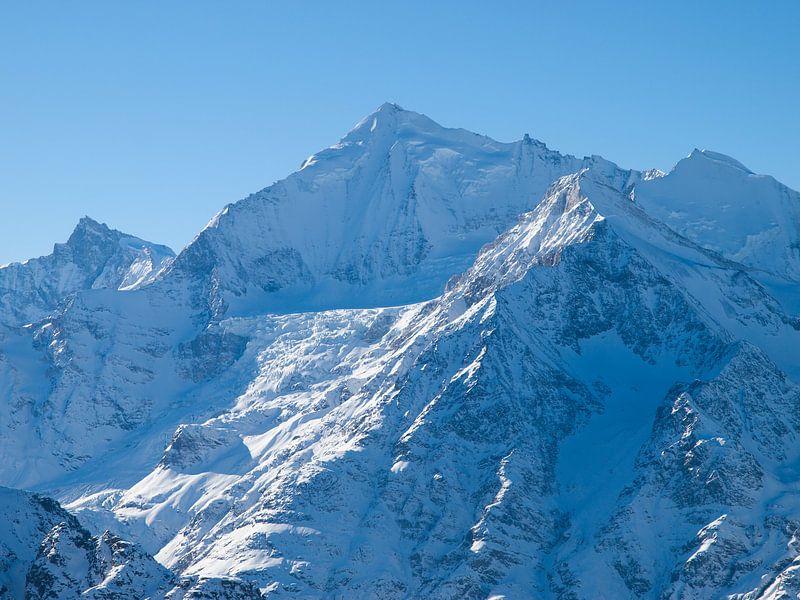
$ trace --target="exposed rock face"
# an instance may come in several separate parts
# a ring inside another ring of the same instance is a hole
[[[273,598],[692,598],[773,599],[797,593],[797,483],[800,476],[800,295],[796,289],[797,194],[717,153],[695,152],[670,173],[626,171],[599,158],[561,156],[530,139],[507,145],[460,130],[443,129],[425,117],[386,104],[333,147],[309,158],[298,173],[222,211],[172,263],[126,292],[120,284],[74,292],[37,325],[8,332],[0,342],[0,482],[48,490],[62,498],[96,536],[54,523],[39,535],[29,562],[43,588],[64,595],[97,588],[106,593],[194,598],[249,598],[257,589]]]
[[[93,536],[81,526],[76,518],[61,508],[57,502],[47,497],[0,487],[0,506],[6,521],[0,546],[3,558],[0,564],[0,598],[33,600],[54,598],[65,599],[90,598],[100,600],[191,598],[257,599],[261,597],[255,588],[237,580],[200,580],[196,578],[181,579],[159,564],[137,546],[106,531],[98,536]]]

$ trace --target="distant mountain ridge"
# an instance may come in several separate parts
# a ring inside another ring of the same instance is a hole
[[[636,202],[652,215],[695,242],[767,275],[800,282],[800,195],[769,176],[755,174],[734,159],[718,153],[695,149],[688,157],[680,161],[671,172],[664,177],[644,182],[637,187]]]
[[[153,244],[109,228],[85,216],[80,221],[66,243],[55,245],[52,254],[18,263],[13,263],[0,267],[0,323],[20,325],[41,319],[72,293],[87,289],[132,289],[150,281],[175,258],[173,251],[166,246]]]

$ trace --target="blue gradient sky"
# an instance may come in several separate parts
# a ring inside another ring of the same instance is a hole
[[[755,171],[768,173],[800,189],[800,2],[789,0],[764,3],[731,1],[657,3],[543,2],[431,2],[213,2],[176,0],[168,2],[6,2],[0,21],[0,263],[48,253],[54,241],[64,241],[81,215],[87,214],[114,227],[179,249],[224,205],[285,176],[312,152],[336,142],[357,120],[387,100],[427,114],[444,125],[461,126],[508,142],[527,132],[559,150],[579,155],[600,154],[626,167],[667,169],[697,146],[733,155]]]

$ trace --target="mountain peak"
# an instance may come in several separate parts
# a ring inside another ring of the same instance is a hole
[[[597,157],[581,159],[553,151],[530,137],[507,144],[464,129],[443,127],[426,116],[386,102],[362,120],[340,142],[309,157],[297,173],[223,210],[176,260],[175,276],[207,277],[209,260],[214,261],[220,293],[225,295],[225,309],[242,316],[267,307],[269,311],[304,310],[391,305],[430,299],[440,293],[449,278],[471,265],[481,247],[516,222],[520,214],[531,210],[554,180],[589,166],[610,173],[613,165]]]
[[[105,224],[97,221],[85,215],[78,222],[64,246],[70,249],[73,257],[100,252],[105,255],[112,253],[118,241],[123,234],[110,228]],[[56,244],[54,251],[57,252],[60,244]]]
[[[396,103],[389,102],[385,102],[381,104],[375,112],[375,114],[382,113],[390,113],[405,112],[401,106]]]
[[[666,176],[641,182],[636,189],[636,202],[652,216],[694,242],[748,267],[794,281],[800,279],[800,263],[796,249],[800,239],[800,212],[797,193],[767,176],[755,174],[735,159],[717,152],[695,149],[689,156],[680,161]]]
[[[88,244],[94,246],[110,244],[121,244],[126,247],[137,249],[143,249],[148,248],[157,254],[165,257],[174,256],[174,252],[167,246],[154,243],[115,229],[88,216],[80,218],[72,233],[65,244],[74,249],[84,247]]]
[[[431,131],[437,131],[443,129],[440,125],[425,115],[412,111],[406,110],[394,103],[385,102],[374,111],[359,121],[351,131],[342,139],[343,143],[357,143],[386,136],[395,136],[402,127],[411,127],[418,130]]]
[[[689,164],[696,165],[711,165],[726,168],[732,168],[743,172],[747,174],[752,174],[753,172],[737,160],[727,155],[709,150],[702,150],[695,148],[687,157],[679,162],[675,168]]]
[[[4,266],[0,270],[0,324],[22,324],[39,320],[49,314],[68,296],[81,290],[103,288],[125,290],[149,282],[173,260],[174,252],[166,246],[151,243],[110,228],[105,224],[84,215],[78,222],[66,243],[56,243],[51,254]]]
[[[97,221],[88,216],[80,218],[67,243],[70,244],[79,239],[85,238],[87,236],[101,236],[106,237],[114,231],[105,224]]]

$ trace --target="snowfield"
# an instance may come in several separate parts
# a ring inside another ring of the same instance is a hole
[[[0,533],[0,598],[553,598],[779,600],[800,594],[800,194],[716,152],[696,150],[669,172],[625,170],[599,157],[565,156],[530,138],[506,144],[459,129],[445,129],[426,117],[386,103],[333,146],[308,158],[296,174],[223,209],[179,255],[83,218],[71,239],[46,257],[0,268],[0,481],[4,515],[16,515]]]

